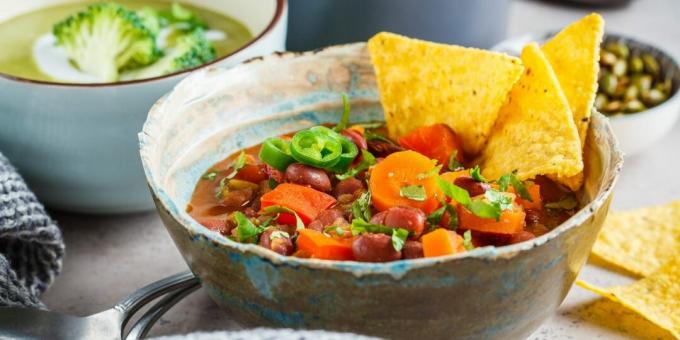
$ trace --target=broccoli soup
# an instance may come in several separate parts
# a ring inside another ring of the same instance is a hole
[[[17,77],[35,80],[77,83],[104,83],[157,77],[195,67],[229,54],[251,40],[252,35],[246,27],[234,18],[199,7],[184,4],[156,1],[124,1],[102,3],[81,2],[49,7],[21,15],[0,23],[0,72]]]

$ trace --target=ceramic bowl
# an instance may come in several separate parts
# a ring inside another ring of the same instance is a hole
[[[612,128],[620,143],[620,147],[627,156],[631,156],[647,150],[671,131],[680,117],[680,67],[676,59],[670,54],[659,48],[632,38],[612,33],[605,33],[603,44],[610,42],[622,42],[628,45],[631,52],[642,53],[649,53],[656,57],[660,64],[664,76],[672,79],[672,91],[668,99],[659,105],[634,114],[620,114],[609,117]],[[519,37],[509,39],[498,44],[492,49],[515,55],[519,55],[523,46],[528,42],[535,41],[541,43],[546,41],[556,33],[548,32],[539,34],[529,34]]]
[[[256,245],[237,243],[195,222],[185,210],[198,179],[214,163],[241,148],[258,144],[264,139],[325,122],[337,122],[342,111],[340,93],[347,92],[351,98],[354,121],[369,121],[383,118],[372,66],[364,44],[359,43],[300,54],[277,54],[243,64],[229,70],[209,69],[194,73],[154,105],[140,134],[140,151],[149,186],[164,224],[191,269],[200,279],[212,299],[229,311],[233,318],[247,325],[338,330],[395,338],[426,339],[510,339],[526,337],[558,308],[586,260],[608,209],[612,190],[622,165],[621,154],[606,118],[599,114],[594,115],[586,145],[585,186],[579,194],[584,207],[567,221],[546,235],[512,246],[479,248],[467,253],[442,257],[400,261],[383,264],[305,259],[281,256]]]
[[[138,146],[136,135],[140,130],[149,109],[157,99],[167,92],[187,75],[188,71],[161,77],[136,81],[105,84],[73,84],[33,81],[0,74],[0,149],[17,167],[41,201],[53,208],[82,212],[101,213],[112,213],[148,210],[154,207],[147,190],[137,150]],[[286,0],[251,1],[247,0],[192,0],[187,2],[235,17],[247,26],[255,37],[246,45],[229,55],[214,61],[212,65],[231,66],[246,59],[284,49],[287,20]],[[47,0],[25,1],[0,0],[0,21],[34,9],[66,2],[68,0]]]

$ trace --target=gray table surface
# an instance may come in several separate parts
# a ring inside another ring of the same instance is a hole
[[[69,314],[86,315],[108,308],[120,299],[141,286],[187,268],[155,212],[118,216],[88,216],[60,213],[53,213],[64,232],[67,248],[63,272],[43,298],[51,309]],[[613,209],[626,209],[662,203],[680,198],[680,182],[676,179],[680,170],[680,159],[677,155],[680,144],[680,124],[664,139],[646,153],[638,156],[627,158],[614,198]],[[597,301],[596,295],[574,286],[560,309],[532,335],[531,339],[625,339],[633,337],[649,337],[655,335],[639,331],[648,322],[626,313],[618,316],[629,320],[624,324],[610,324],[601,316],[610,306]],[[680,0],[633,0],[630,6],[620,9],[600,10],[607,22],[607,30],[635,36],[663,47],[675,55],[680,55],[680,31],[678,25],[680,14]],[[161,319],[151,334],[158,335],[241,328],[216,306],[203,291],[199,290],[183,301]],[[549,3],[533,1],[515,1],[511,6],[509,36],[559,28],[592,10],[582,8],[564,7]],[[589,263],[579,278],[605,286],[629,282],[629,278],[611,272]]]

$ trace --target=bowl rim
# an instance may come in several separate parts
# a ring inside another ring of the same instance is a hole
[[[17,82],[38,85],[42,85],[63,87],[84,88],[102,88],[141,84],[146,83],[163,80],[169,78],[192,72],[202,68],[209,67],[226,59],[248,48],[266,36],[270,34],[279,23],[283,15],[286,11],[288,0],[274,0],[276,5],[274,13],[270,21],[264,29],[256,36],[243,45],[229,53],[219,58],[192,68],[156,77],[116,82],[90,83],[72,83],[57,81],[48,81],[31,79],[12,75],[6,73],[0,72],[0,79],[4,79]]]
[[[596,121],[604,128],[604,133],[611,142],[612,151],[609,157],[612,175],[604,180],[603,189],[587,204],[567,220],[549,232],[533,239],[516,244],[499,247],[489,246],[478,248],[467,252],[437,257],[401,260],[383,263],[377,263],[299,258],[290,256],[284,256],[254,244],[245,244],[234,241],[217,232],[207,229],[192,218],[183,207],[178,207],[170,196],[160,185],[148,164],[147,152],[157,140],[150,132],[156,130],[158,110],[174,90],[159,99],[151,109],[142,130],[139,134],[140,146],[140,153],[148,185],[157,207],[170,217],[190,234],[192,241],[202,239],[211,243],[218,248],[226,247],[230,251],[235,251],[245,254],[249,253],[273,264],[316,269],[326,269],[349,272],[357,276],[386,274],[398,279],[411,270],[428,267],[461,259],[483,260],[508,259],[547,243],[568,231],[582,224],[605,204],[617,182],[623,165],[623,155],[608,119],[594,109],[592,122]],[[232,68],[218,70],[214,68],[204,69],[183,80],[174,88],[179,88],[183,82],[196,82],[202,75],[212,71],[224,72],[220,75],[226,77],[233,73],[242,72],[251,65],[292,58],[311,56],[318,53],[331,52],[337,49],[366,45],[361,42],[352,44],[335,45],[307,52],[276,52],[266,56],[252,58]],[[245,123],[247,124],[258,124],[260,120]]]

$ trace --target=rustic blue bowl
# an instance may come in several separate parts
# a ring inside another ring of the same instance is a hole
[[[341,113],[340,92],[350,93],[354,121],[374,120],[383,117],[372,68],[364,43],[333,47],[320,51],[301,54],[277,54],[243,64],[230,70],[210,69],[192,74],[152,108],[140,138],[142,162],[159,213],[180,252],[213,299],[239,321],[248,325],[301,328],[319,328],[398,338],[508,339],[526,337],[558,308],[586,260],[608,209],[612,190],[622,165],[621,154],[606,119],[598,113],[594,115],[586,146],[585,186],[579,194],[584,206],[577,214],[551,232],[533,240],[502,248],[486,247],[456,255],[379,264],[319,260],[284,257],[254,245],[236,243],[198,224],[184,211],[199,176],[214,163],[241,148],[257,144],[266,137],[279,135],[323,122],[336,121]]]

